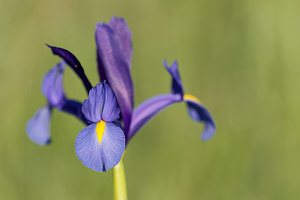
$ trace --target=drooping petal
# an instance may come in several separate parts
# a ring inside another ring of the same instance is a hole
[[[178,69],[178,65],[177,61],[174,61],[172,65],[169,68],[166,60],[164,60],[164,65],[165,67],[172,77],[172,88],[171,90],[173,94],[180,94],[182,97],[184,93],[184,91],[180,76]]]
[[[98,84],[90,90],[88,97],[88,99],[85,99],[82,105],[82,112],[85,118],[91,122],[97,122],[101,121],[102,118],[101,115],[104,98],[103,99],[104,95],[103,85],[102,84]]]
[[[51,46],[47,44],[46,44],[52,51],[54,55],[58,55],[60,57],[65,60],[65,61],[75,72],[80,78],[82,81],[86,89],[87,92],[87,94],[92,87],[92,86],[85,74],[82,66],[78,59],[70,52],[69,51],[62,48]]]
[[[62,61],[50,70],[44,77],[42,85],[42,92],[43,94],[47,99],[50,105],[55,106],[53,107],[61,108],[64,103],[65,99],[65,96],[63,88],[63,72],[65,67],[65,63],[66,62]]]
[[[131,43],[132,36],[131,32],[126,22],[123,18],[120,18],[113,16],[109,23],[110,28],[113,30],[120,45],[121,49],[123,52],[126,58],[128,65],[129,68],[131,68],[131,64],[132,52],[133,52],[132,47],[132,41]]]
[[[102,122],[92,124],[83,129],[78,135],[75,142],[75,149],[77,157],[80,159],[85,166],[91,169],[99,172],[106,171],[118,164],[121,159],[125,149],[125,137],[123,132],[121,128],[116,125],[112,123],[106,123]]]
[[[86,124],[90,124],[90,123],[84,116],[82,112],[82,104],[79,102],[73,100],[69,100],[67,99],[61,109],[63,111],[73,115],[78,118]]]
[[[26,129],[27,134],[30,139],[34,142],[39,145],[45,145],[50,143],[51,142],[50,133],[50,125],[51,111],[51,107],[50,105],[46,105],[39,109],[29,121],[28,121]]]
[[[103,99],[102,118],[105,122],[111,122],[116,121],[119,117],[120,112],[116,98],[112,90],[108,84],[107,83],[103,83],[103,91],[104,89],[103,95],[104,93]]]
[[[101,61],[105,75],[109,84],[114,92],[118,102],[121,112],[122,117],[124,124],[124,131],[126,135],[128,131],[133,108],[133,85],[131,77],[127,60],[123,51],[113,30],[106,24],[102,23],[103,24],[97,24],[95,36],[96,40],[98,57]]]
[[[159,95],[151,98],[147,100],[141,104],[136,108],[134,110],[132,117],[129,134],[127,140],[127,142],[151,119],[157,114],[161,111],[174,103],[182,101],[181,100],[181,96],[177,94],[162,94],[164,95]]]
[[[206,125],[204,125],[204,129],[202,133],[201,138],[203,140],[207,140],[211,139],[215,132],[216,131],[216,127],[213,119],[211,115],[207,109],[201,104],[199,100],[198,100],[194,97],[190,95],[185,95],[184,97],[184,101],[187,102],[188,110],[190,116],[194,121],[198,122],[202,122]]]

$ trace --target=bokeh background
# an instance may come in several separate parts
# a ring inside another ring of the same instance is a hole
[[[94,33],[96,22],[104,21],[108,22],[112,15],[125,17],[132,31],[134,52],[132,64],[132,73],[135,89],[135,105],[154,95],[170,92],[170,77],[163,67],[163,58],[170,62],[178,60],[185,91],[198,97],[214,116],[217,126],[217,132],[213,139],[205,143],[198,138],[204,125],[193,122],[187,115],[186,106],[182,103],[170,107],[146,125],[130,143],[124,158],[128,188],[128,196],[129,200],[178,199],[204,200],[261,199],[300,199],[300,133],[300,97],[299,93],[300,81],[300,58],[299,54],[300,40],[299,12],[300,2],[295,0],[222,0],[187,0],[183,1],[139,0],[116,1],[26,0],[0,0],[0,135],[0,199],[48,200],[85,199],[113,199],[112,171],[97,173],[83,166],[75,154],[74,146],[75,136],[85,126],[72,116],[54,110],[52,118],[51,129],[53,142],[50,146],[42,147],[30,142],[25,133],[26,123],[38,108],[47,102],[40,92],[42,77],[52,66],[59,62],[59,58],[52,55],[44,43],[63,47],[74,53],[84,66],[87,75],[94,85],[98,82],[96,65]],[[65,91],[69,97],[82,101],[86,98],[84,87],[72,71],[68,67],[64,76]]]

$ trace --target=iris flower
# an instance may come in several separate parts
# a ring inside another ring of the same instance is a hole
[[[50,138],[49,126],[52,107],[62,111],[70,113],[77,117],[87,125],[77,136],[75,143],[75,147],[76,155],[86,167],[99,172],[106,171],[115,166],[119,163],[129,142],[138,131],[150,120],[161,111],[173,104],[181,102],[186,102],[190,117],[195,121],[204,123],[204,127],[201,138],[208,141],[215,133],[215,124],[211,115],[196,97],[185,93],[178,69],[178,63],[175,61],[172,65],[168,66],[165,60],[164,65],[172,79],[171,92],[153,97],[134,108],[134,95],[133,84],[130,72],[131,70],[132,47],[131,40],[132,36],[127,24],[123,18],[113,17],[108,24],[102,23],[97,23],[95,36],[97,49],[97,58],[98,70],[100,77],[100,82],[93,87],[87,78],[81,65],[77,58],[70,52],[64,49],[48,45],[54,54],[62,58],[64,60],[47,73],[44,79],[42,89],[43,93],[48,100],[48,104],[40,109],[28,123],[27,127],[27,131],[29,138],[38,144],[43,145],[47,144]],[[62,81],[63,70],[65,63],[72,68],[82,81],[88,94],[88,98],[82,103],[67,99],[63,90]]]

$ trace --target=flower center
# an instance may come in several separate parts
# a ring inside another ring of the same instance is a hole
[[[97,135],[99,143],[101,143],[103,134],[104,134],[105,124],[105,122],[101,120],[101,121],[97,123],[96,130]]]
[[[197,103],[201,104],[200,100],[194,96],[193,95],[185,94],[183,97],[184,100],[188,100],[193,101]]]

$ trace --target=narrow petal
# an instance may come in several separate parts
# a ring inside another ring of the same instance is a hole
[[[90,123],[84,116],[82,112],[82,104],[79,102],[73,100],[69,100],[67,99],[62,107],[62,109],[61,110],[65,112],[73,115],[78,118],[86,124],[90,124]]]
[[[102,119],[106,122],[111,122],[116,121],[119,117],[120,112],[116,98],[112,90],[108,84],[107,83],[103,83],[103,88],[104,92],[103,93],[104,95],[102,113]]]
[[[154,97],[147,100],[141,104],[134,110],[130,127],[127,143],[145,124],[157,114],[161,111],[174,103],[179,102],[181,101],[181,97],[180,95],[172,94],[165,94],[163,95],[159,95]]]
[[[30,139],[31,140],[37,144],[40,145],[44,145],[49,144],[51,140],[50,137],[50,125],[51,111],[51,107],[50,105],[46,105],[38,110],[30,120],[28,121],[26,129],[27,134]]]
[[[54,55],[58,55],[60,57],[65,60],[65,61],[75,72],[80,78],[82,81],[85,87],[87,92],[93,87],[87,78],[84,72],[84,70],[81,64],[77,58],[70,52],[69,51],[62,48],[51,46],[47,44],[48,47],[51,48],[52,51]]]
[[[197,122],[201,122],[205,123],[203,133],[202,131],[201,139],[203,140],[207,140],[211,139],[214,134],[216,130],[215,124],[213,119],[211,115],[207,109],[202,105],[201,104],[196,98],[191,96],[192,95],[185,95],[184,97],[184,101],[187,102],[188,110],[190,116],[193,120]]]
[[[112,123],[104,123],[101,128],[97,127],[99,123],[94,123],[88,126],[81,131],[78,135],[75,142],[75,149],[77,157],[82,161],[83,165],[93,170],[100,172],[106,171],[118,164],[124,152],[125,148],[125,137],[123,132],[121,128],[116,125]],[[103,133],[99,133],[100,130]]]
[[[178,68],[178,64],[177,61],[174,61],[172,65],[169,68],[166,60],[164,60],[164,65],[165,67],[172,77],[172,93],[175,94],[181,94],[179,95],[183,96],[184,92],[183,86],[181,80]]]
[[[43,94],[47,99],[50,105],[59,108],[63,105],[65,100],[65,96],[63,88],[63,72],[65,67],[65,63],[66,62],[62,61],[50,70],[44,77],[42,85],[42,92]]]
[[[104,98],[103,100],[104,94],[103,86],[102,84],[98,84],[90,90],[88,97],[88,99],[84,100],[84,101],[82,105],[82,112],[85,118],[90,121],[93,122],[97,122],[101,121],[102,117],[101,116],[102,109]]]
[[[113,16],[109,23],[110,28],[114,31],[115,35],[126,58],[128,65],[129,69],[131,67],[131,63],[132,53],[133,52],[132,47],[132,41],[131,43],[132,36],[131,32],[126,22],[123,18],[120,18]]]
[[[127,60],[123,52],[116,36],[111,28],[107,25],[102,23],[103,24],[97,24],[95,38],[96,36],[97,51],[98,57],[102,62],[104,72],[108,82],[114,92],[118,102],[121,111],[122,117],[124,124],[124,131],[126,135],[128,131],[133,108],[133,85],[131,77]]]

